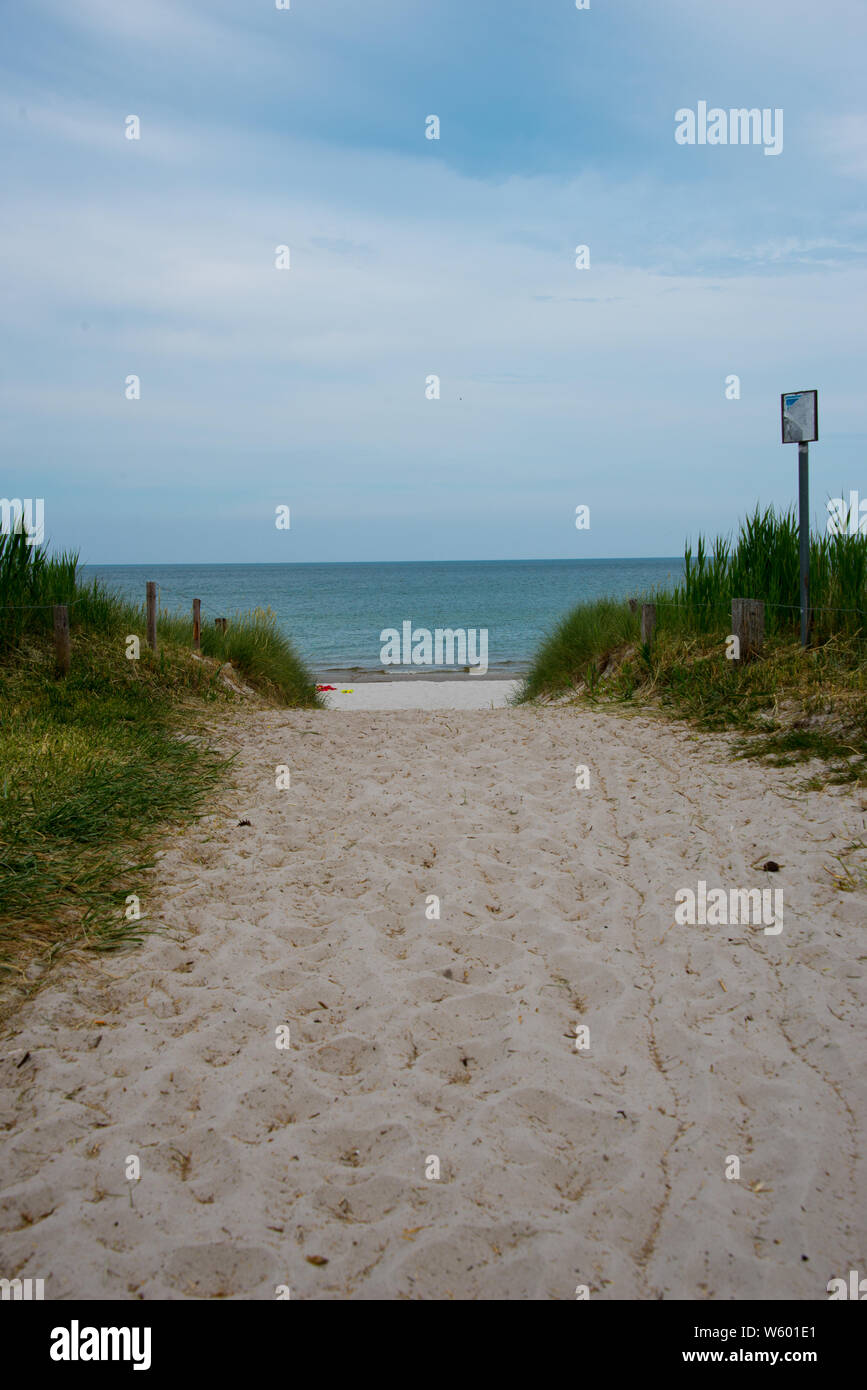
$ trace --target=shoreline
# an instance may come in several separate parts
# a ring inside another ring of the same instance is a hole
[[[468,681],[474,683],[485,681],[510,682],[523,680],[530,667],[489,668],[484,674],[476,675],[465,669],[438,670],[428,671],[420,669],[390,668],[361,668],[343,667],[323,669],[308,663],[317,684],[336,683],[355,683],[458,682]]]

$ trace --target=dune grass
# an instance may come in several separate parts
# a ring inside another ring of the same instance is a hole
[[[521,701],[574,694],[589,700],[654,704],[707,729],[737,729],[741,734],[740,753],[786,764],[817,758],[825,765],[824,780],[867,782],[867,534],[811,537],[811,625],[809,649],[800,648],[798,533],[794,514],[769,510],[746,518],[735,541],[698,539],[695,554],[686,547],[684,582],[670,590],[642,595],[634,612],[627,601],[603,600],[581,605],[568,614],[540,646],[517,698]],[[726,640],[731,630],[731,600],[737,596],[765,601],[766,643],[760,659],[739,664],[726,658]],[[651,650],[640,643],[640,602],[655,602],[658,621]]]
[[[773,636],[798,635],[800,620],[799,567],[799,539],[797,519],[793,511],[778,514],[771,508],[744,519],[735,543],[718,537],[710,546],[699,536],[694,558],[690,546],[686,547],[684,582],[669,595],[676,611],[667,617],[687,632],[718,632],[729,624],[732,598],[762,599],[766,606],[766,632]],[[817,645],[831,638],[867,631],[867,535],[857,534],[812,534],[810,542],[810,606],[812,615],[811,640]]]
[[[524,701],[546,695],[556,696],[571,690],[582,682],[593,681],[613,653],[620,651],[625,645],[639,642],[639,620],[626,601],[601,599],[575,607],[544,641],[536,654],[518,697]]]
[[[203,628],[201,661],[191,656],[192,621],[162,614],[156,658],[145,643],[145,614],[96,582],[79,583],[75,555],[49,556],[20,533],[0,537],[0,978],[22,985],[61,949],[73,944],[106,951],[136,940],[156,923],[148,917],[145,870],[152,866],[161,828],[190,822],[229,765],[209,748],[201,730],[202,714],[235,698],[219,675],[222,664],[230,661],[242,678],[274,703],[312,707],[319,704],[314,682],[269,613],[258,612],[233,619],[226,632]],[[69,675],[57,678],[51,634],[55,601],[69,604],[73,657]],[[131,634],[141,639],[138,660],[126,656]],[[129,895],[141,898],[141,919],[132,916]]]

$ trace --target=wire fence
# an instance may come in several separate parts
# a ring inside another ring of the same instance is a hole
[[[726,599],[712,600],[676,601],[657,599],[651,601],[658,607],[668,607],[682,610],[691,608],[702,609],[713,607],[719,607],[728,610],[733,600]],[[826,612],[856,614],[862,615],[867,614],[867,608],[842,608],[809,603],[808,606],[811,612]],[[762,599],[754,601],[763,603],[766,608],[779,609],[796,612],[800,612],[800,604],[784,604]]]
[[[732,599],[673,600],[654,597],[648,601],[653,603],[657,608],[662,607],[680,610],[701,609],[715,607],[730,610]],[[867,605],[863,608],[847,608],[809,603],[810,612],[822,612],[867,615]],[[0,610],[30,611],[49,610],[56,606],[53,602],[41,604],[0,604]],[[800,612],[800,604],[785,604],[763,599],[754,601],[761,602],[768,608],[796,612]],[[191,605],[199,595],[183,594],[176,590],[170,589],[164,592],[179,602],[184,602]],[[69,609],[86,600],[87,595],[79,595],[76,599],[62,600]],[[164,590],[158,584],[157,595],[158,606],[162,601]],[[622,602],[630,602],[625,597]]]
[[[58,601],[53,603],[35,604],[0,604],[0,609],[6,610],[25,611],[50,610],[59,605]],[[74,607],[83,600],[85,596],[79,596],[78,598],[70,600],[63,600],[62,604],[68,608]]]

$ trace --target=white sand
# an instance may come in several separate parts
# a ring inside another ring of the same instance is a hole
[[[593,1298],[826,1299],[826,1281],[866,1267],[864,1142],[864,891],[841,892],[830,875],[846,845],[865,836],[865,798],[845,788],[794,795],[791,775],[726,760],[726,743],[648,720],[570,709],[430,712],[237,712],[223,727],[222,745],[239,749],[236,779],[207,820],[175,837],[153,876],[148,911],[170,928],[134,953],[63,963],[42,993],[18,1012],[0,1050],[4,1136],[0,1158],[0,1274],[45,1277],[48,1298],[269,1298],[285,1283],[295,1298],[570,1298],[586,1283]],[[726,886],[783,888],[786,920],[780,937],[753,927],[673,926],[674,893],[701,878]],[[590,1050],[575,1051],[575,1024],[590,1025]],[[591,790],[574,789],[576,763],[590,766]],[[426,895],[440,895],[441,920],[425,919]],[[126,1156],[140,1156],[141,1181],[125,1179]],[[727,1155],[740,1156],[741,1180],[725,1180]],[[276,1050],[275,1028],[290,1025],[292,1048]],[[291,788],[275,789],[276,765],[291,767]],[[429,1155],[440,1158],[440,1180],[425,1177]]]
[[[490,680],[481,678],[468,677],[455,681],[410,680],[357,683],[341,683],[335,692],[327,692],[324,697],[328,708],[369,711],[390,710],[473,710],[505,707],[521,682],[513,680]]]

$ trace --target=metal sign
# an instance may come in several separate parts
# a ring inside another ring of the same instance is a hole
[[[782,443],[803,443],[818,441],[818,394],[816,390],[789,393],[784,393],[781,398]]]
[[[814,390],[781,394],[782,444],[794,442],[798,444],[799,474],[799,546],[801,645],[807,648],[809,641],[810,618],[809,601],[809,570],[810,550],[809,521],[809,443],[818,440],[818,392]]]

